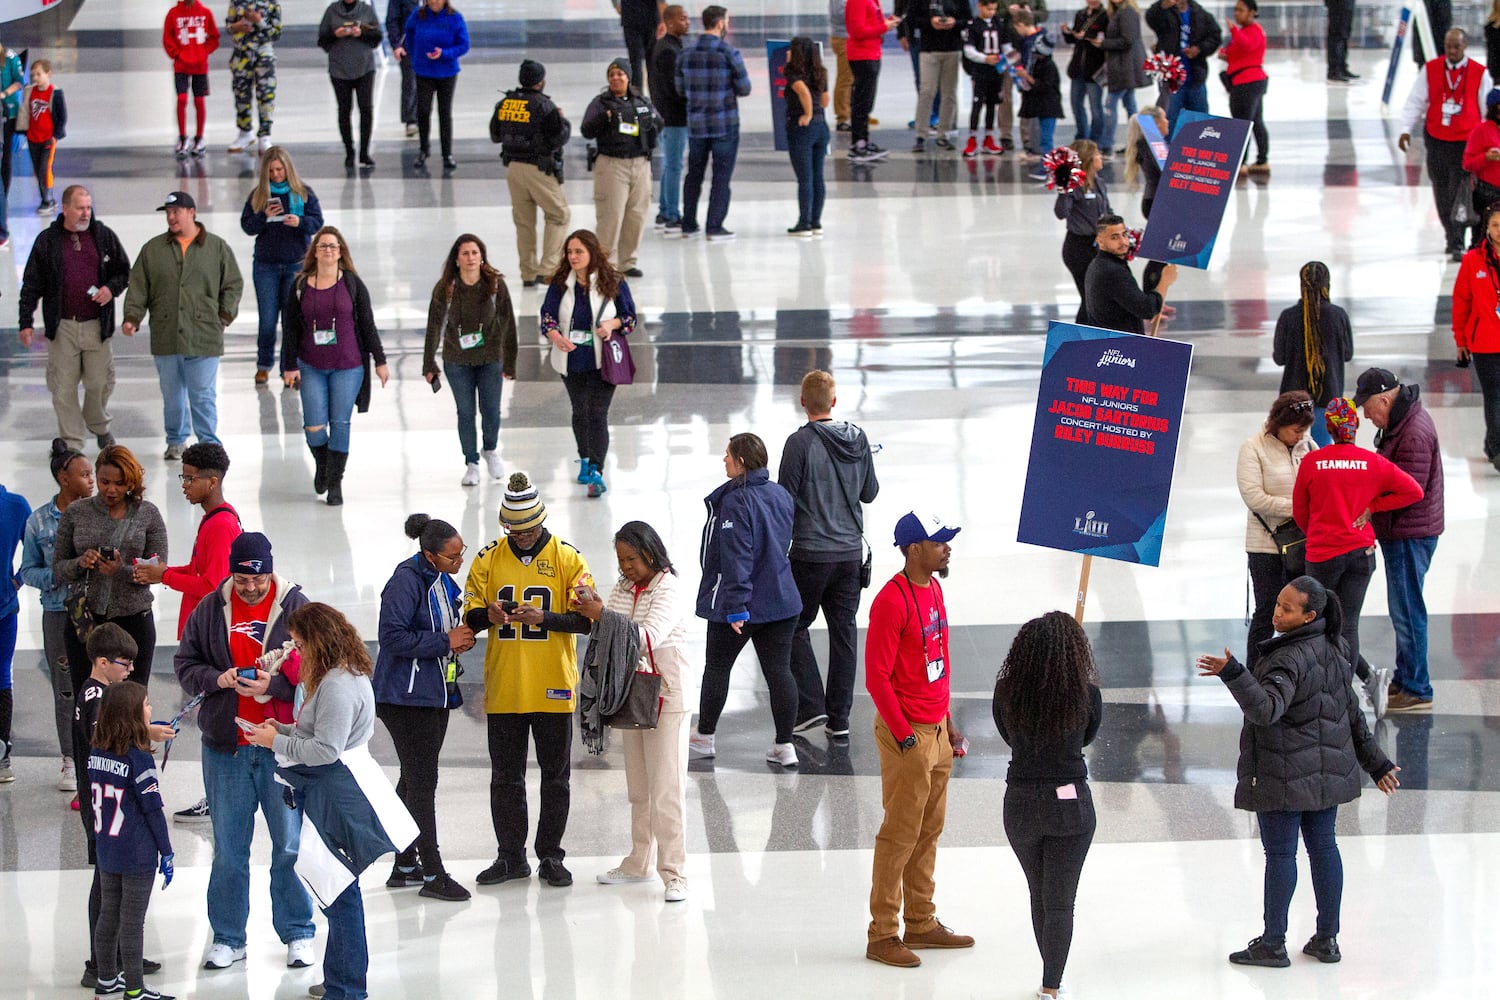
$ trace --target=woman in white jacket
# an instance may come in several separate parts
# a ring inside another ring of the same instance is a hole
[[[1291,577],[1285,573],[1282,558],[1270,531],[1292,517],[1292,494],[1300,462],[1315,446],[1308,434],[1314,419],[1314,405],[1309,393],[1299,390],[1282,393],[1273,403],[1263,429],[1246,440],[1240,448],[1237,466],[1238,489],[1247,508],[1246,551],[1255,607],[1249,627],[1246,663],[1252,670],[1259,657],[1259,644],[1273,635],[1271,620],[1277,596]]]
[[[621,576],[604,602],[593,591],[578,594],[573,608],[596,623],[605,609],[625,615],[639,627],[642,656],[638,669],[660,672],[663,703],[657,728],[650,730],[626,730],[622,735],[632,819],[632,851],[617,867],[596,877],[602,885],[651,882],[652,863],[665,886],[665,900],[672,903],[687,899],[685,832],[684,828],[690,706],[696,703],[697,692],[685,690],[690,682],[696,687],[686,649],[686,622],[693,616],[694,594],[681,583],[657,532],[643,521],[629,521],[613,536]]]
[[[612,264],[594,232],[579,229],[566,237],[563,260],[550,280],[540,314],[539,333],[550,346],[550,362],[567,389],[572,411],[572,425],[581,468],[576,481],[587,486],[589,497],[599,497],[607,490],[602,474],[609,443],[608,412],[615,387],[601,375],[603,346],[614,337],[629,337],[637,326],[635,305],[623,275]]]

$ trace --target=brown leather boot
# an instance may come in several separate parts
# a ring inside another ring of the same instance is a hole
[[[913,968],[921,965],[921,959],[915,954],[897,936],[871,942],[867,945],[866,958],[892,966],[904,968]]]

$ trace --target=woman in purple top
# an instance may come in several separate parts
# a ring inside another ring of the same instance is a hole
[[[355,271],[346,241],[337,229],[328,225],[317,231],[285,303],[282,371],[285,386],[300,389],[306,439],[315,461],[314,490],[321,495],[326,491],[328,506],[342,505],[342,481],[349,449],[351,417],[356,405],[361,413],[369,410],[371,362],[383,388],[390,377],[367,288]]]

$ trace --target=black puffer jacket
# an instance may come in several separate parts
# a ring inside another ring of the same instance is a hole
[[[1394,768],[1373,737],[1358,706],[1352,686],[1352,672],[1341,640],[1328,641],[1321,617],[1300,628],[1261,643],[1262,655],[1253,672],[1232,658],[1220,675],[1246,716],[1241,733],[1237,783],[1234,800],[1236,808],[1252,811],[1316,811],[1358,799],[1361,786],[1360,769],[1376,781]]]

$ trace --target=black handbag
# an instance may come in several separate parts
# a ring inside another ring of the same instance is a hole
[[[636,670],[632,677],[625,702],[618,711],[603,720],[609,728],[621,730],[648,730],[657,728],[663,700],[661,693],[662,678],[656,667],[648,634],[647,639],[647,656],[651,670]]]
[[[1306,535],[1291,518],[1281,521],[1273,530],[1259,514],[1254,514],[1257,520],[1271,537],[1281,557],[1285,573],[1290,577],[1303,575],[1305,568],[1305,551]]]

